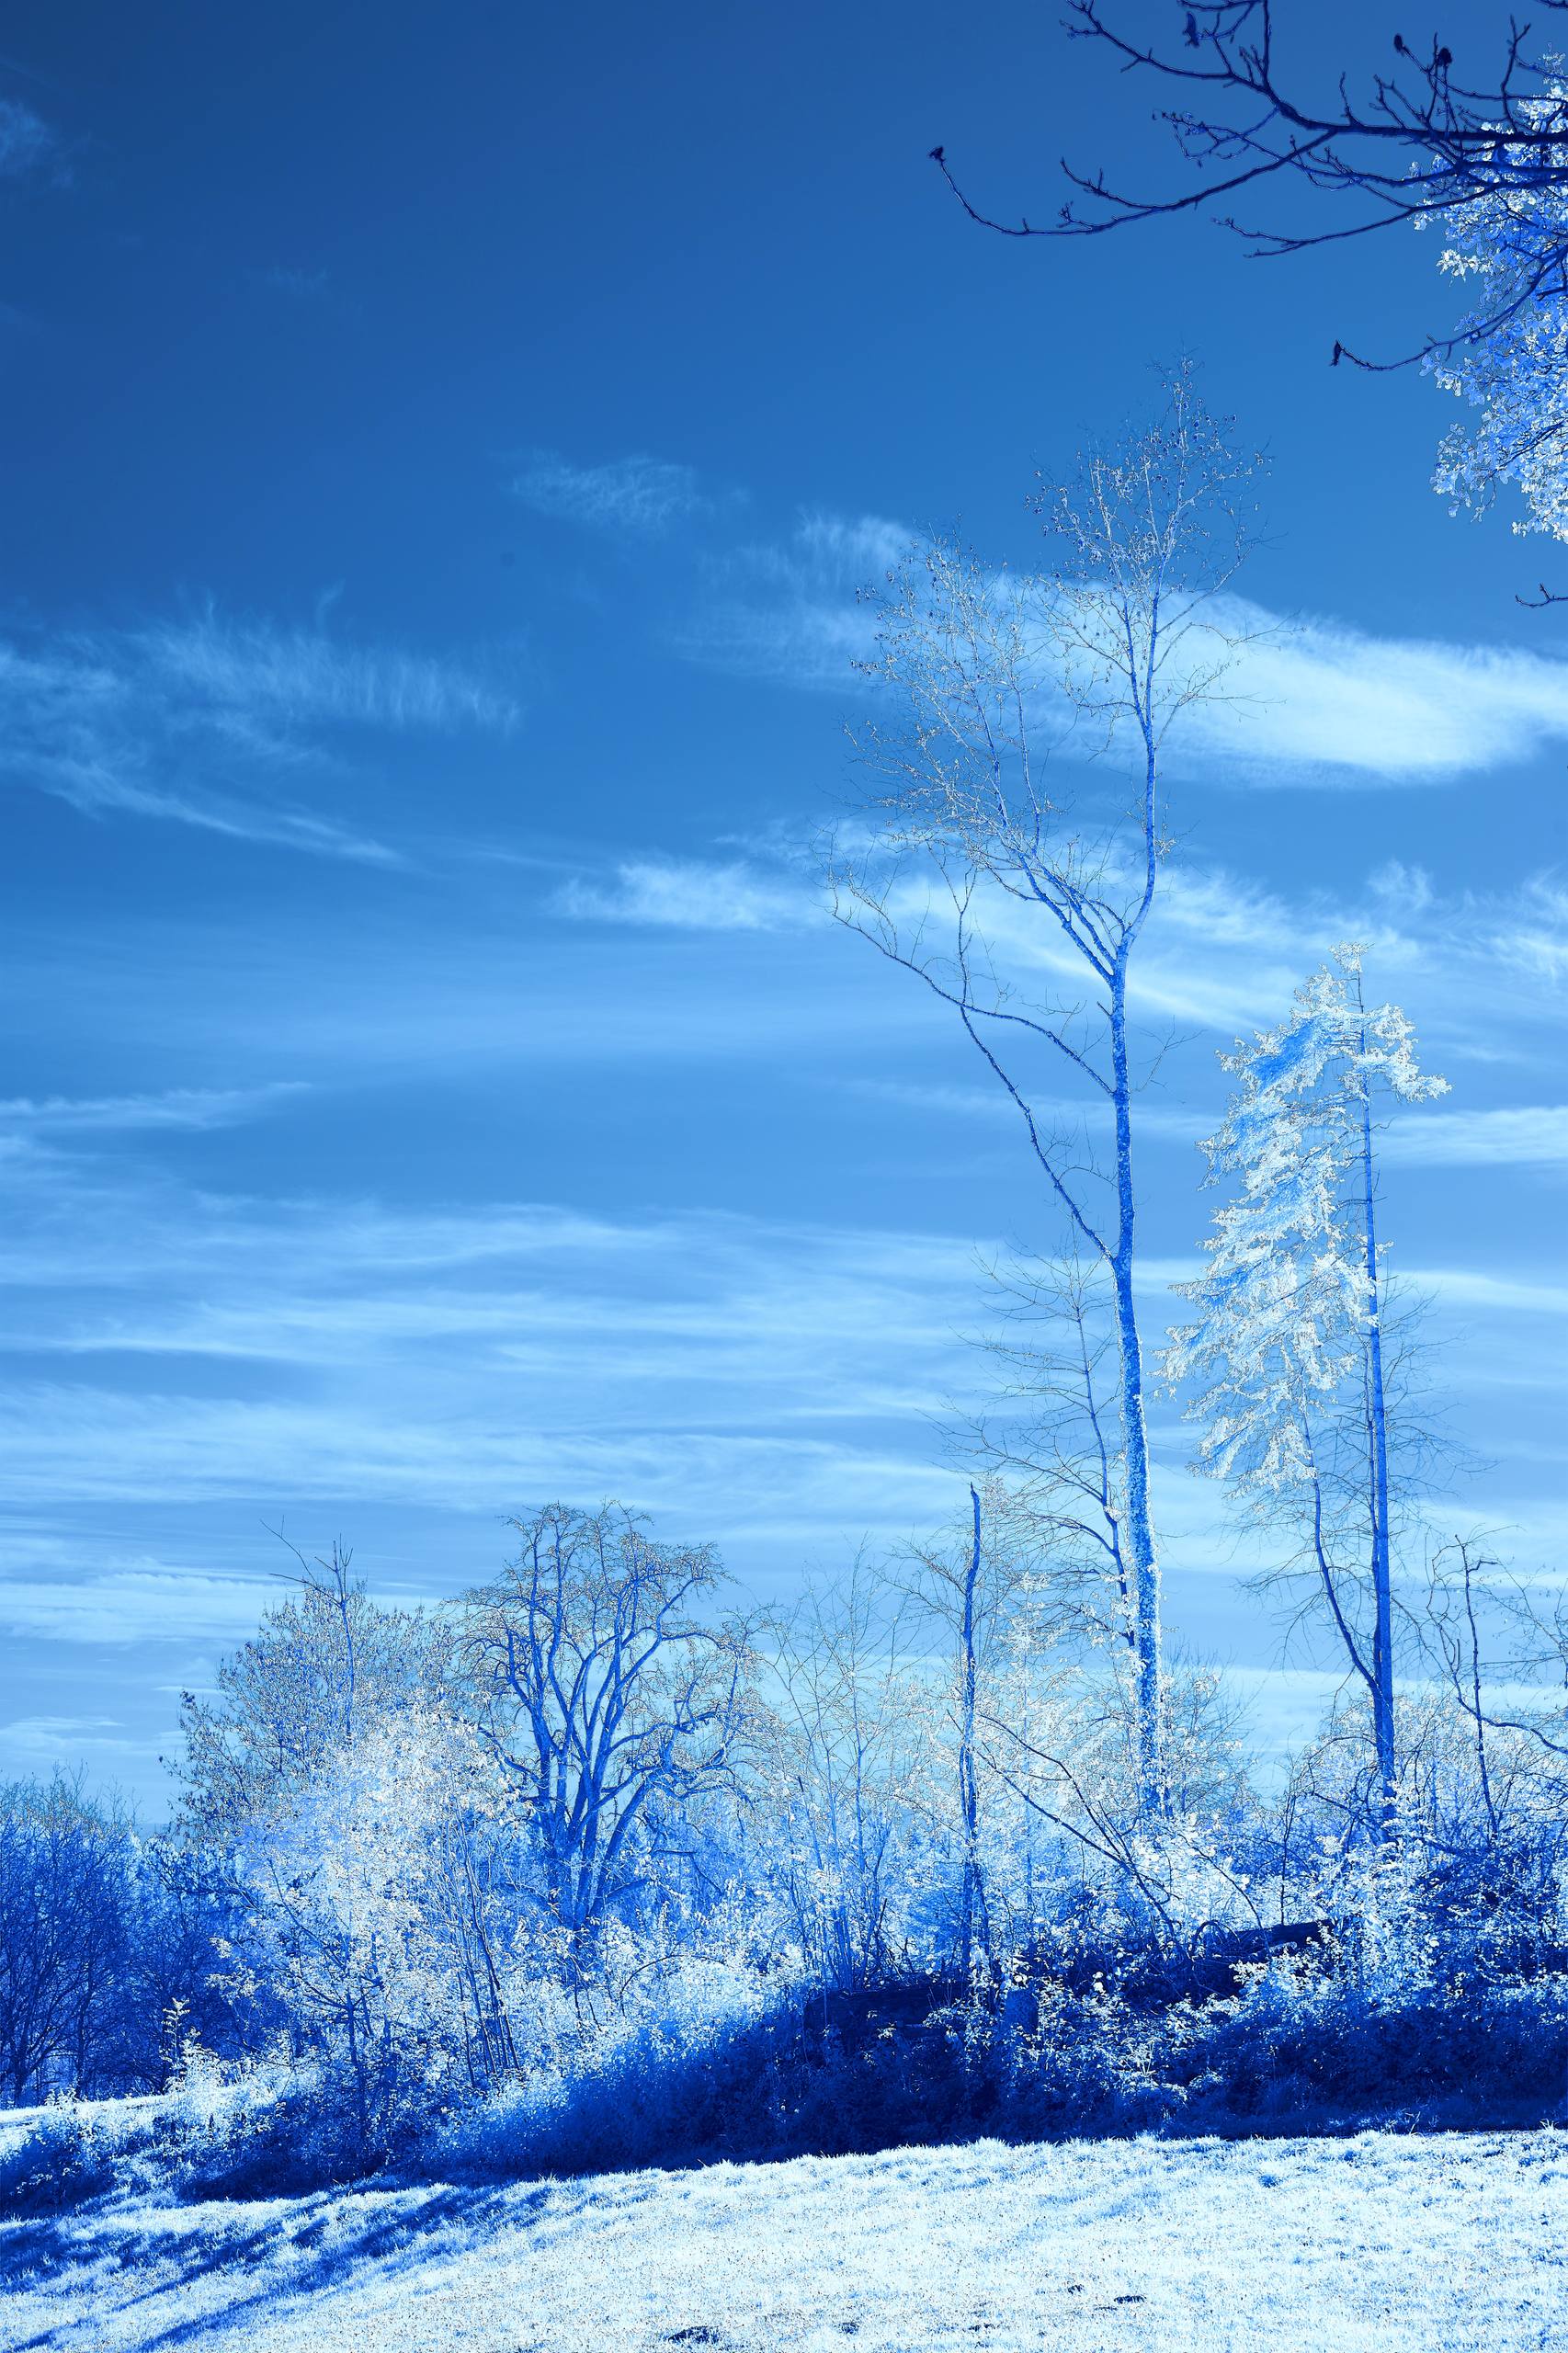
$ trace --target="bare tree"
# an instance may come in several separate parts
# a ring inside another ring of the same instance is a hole
[[[1130,985],[1169,847],[1162,763],[1170,730],[1187,711],[1214,696],[1235,647],[1212,606],[1246,551],[1251,517],[1241,502],[1257,462],[1238,457],[1183,366],[1169,380],[1163,413],[1117,449],[1090,450],[1066,485],[1043,489],[1036,501],[1055,560],[1033,578],[991,569],[954,542],[937,539],[915,550],[873,597],[879,649],[866,668],[901,714],[854,739],[878,785],[864,802],[861,835],[838,845],[829,864],[833,913],[945,1003],[1017,1114],[1046,1195],[1074,1245],[1108,1274],[1118,1350],[1116,1446],[1132,1597],[1144,1802],[1157,1810],[1162,1784],[1160,1580],[1150,1487],[1143,1351],[1136,1302],[1135,1061]],[[1130,802],[1087,814],[1045,790],[1045,763],[1065,740],[1079,757],[1124,755],[1132,772]],[[1076,1097],[1062,1119],[1059,1089]]]
[[[635,1516],[612,1502],[589,1514],[554,1504],[515,1526],[521,1551],[498,1582],[466,1595],[460,1610],[460,1647],[480,1698],[482,1735],[522,1799],[537,1846],[549,1904],[574,1950],[613,1907],[629,1901],[646,1881],[647,1835],[660,1812],[678,1813],[732,1781],[744,1721],[749,1654],[746,1629],[711,1608],[723,1574],[710,1547],[656,1544]]]
[[[1433,1675],[1406,1706],[1410,1816],[1427,1847],[1429,1881],[1451,1914],[1470,1920],[1514,1966],[1534,1948],[1535,1965],[1555,1966],[1568,1815],[1568,1614],[1560,1587],[1532,1585],[1498,1560],[1484,1531],[1456,1533],[1434,1549],[1428,1563],[1428,1589],[1416,1626]]]
[[[966,1984],[972,1974],[977,1953],[989,1959],[990,1935],[979,1849],[978,1795],[975,1740],[979,1651],[981,1636],[983,1549],[982,1506],[978,1490],[971,1485],[972,1529],[960,1587],[959,1642],[960,1718],[959,1792],[964,1848],[961,1901],[961,1964]]]
[[[950,1672],[950,1714],[955,1741],[954,1765],[961,1858],[958,1935],[960,1970],[966,1985],[983,1978],[993,1960],[992,1909],[982,1852],[980,1713],[994,1701],[993,1675],[1004,1649],[1017,1603],[1029,1586],[1036,1563],[1028,1546],[1034,1533],[1006,1491],[991,1480],[984,1490],[971,1482],[966,1519],[946,1540],[914,1546],[897,1574],[899,1585],[938,1631]]]
[[[1553,1594],[1551,1613],[1542,1608],[1525,1585],[1487,1551],[1483,1537],[1455,1535],[1436,1551],[1430,1565],[1425,1631],[1453,1698],[1474,1729],[1479,1782],[1494,1833],[1498,1820],[1490,1782],[1487,1733],[1517,1733],[1554,1759],[1568,1762],[1568,1605],[1560,1590]],[[1531,1705],[1505,1711],[1492,1688],[1500,1680],[1540,1695]]]
[[[1036,1625],[1095,1647],[1114,1643],[1135,1664],[1137,1629],[1127,1547],[1124,1464],[1119,1440],[1117,1333],[1106,1265],[1071,1246],[1059,1258],[1017,1256],[987,1269],[1002,1301],[1003,1323],[979,1343],[995,1369],[998,1382],[989,1401],[954,1433],[957,1444],[991,1474],[996,1491],[992,1515],[1006,1519],[1014,1556],[1026,1561]]]
[[[767,1631],[768,1670],[764,1686],[773,1722],[763,1779],[767,1800],[766,1867],[787,1905],[801,1946],[824,1990],[863,1990],[889,1973],[900,1958],[899,1899],[918,1875],[914,1859],[933,1833],[927,1767],[929,1712],[906,1596],[883,1572],[858,1555],[835,1589],[810,1585],[792,1609],[773,1615]]]

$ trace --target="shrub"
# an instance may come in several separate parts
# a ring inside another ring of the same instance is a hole
[[[62,2211],[83,2203],[112,2188],[117,2178],[117,2159],[124,2151],[97,2103],[90,2107],[60,2101],[34,2112],[0,2154],[0,2212],[21,2215]]]

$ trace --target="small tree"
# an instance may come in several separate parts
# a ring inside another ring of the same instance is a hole
[[[1221,1061],[1241,1081],[1220,1129],[1207,1143],[1210,1181],[1234,1176],[1237,1189],[1216,1211],[1205,1274],[1182,1289],[1199,1314],[1176,1334],[1166,1362],[1170,1379],[1198,1386],[1187,1414],[1204,1424],[1196,1468],[1229,1481],[1261,1521],[1288,1526],[1300,1542],[1352,1669],[1366,1687],[1371,1712],[1382,1830],[1392,1829],[1396,1798],[1389,1341],[1386,1287],[1377,1226],[1376,1118],[1379,1099],[1415,1103],[1446,1091],[1446,1083],[1419,1072],[1411,1025],[1395,1006],[1366,1006],[1358,949],[1347,948],[1299,991],[1291,1016]]]
[[[711,1608],[724,1574],[711,1548],[654,1543],[636,1516],[612,1502],[589,1514],[557,1504],[514,1524],[522,1544],[499,1581],[465,1596],[459,1619],[460,1651],[479,1699],[481,1733],[522,1802],[542,1872],[547,1905],[578,1962],[593,1929],[647,1886],[658,1837],[677,1835],[680,1815],[732,1783],[745,1722],[749,1652],[745,1627]]]
[[[983,1727],[996,1705],[1020,1608],[1039,1609],[1041,1563],[1035,1549],[1040,1531],[1033,1516],[1001,1481],[969,1485],[969,1512],[942,1540],[912,1547],[898,1581],[937,1633],[949,1676],[948,1722],[953,1741],[952,1760],[960,1852],[957,1949],[960,1973],[967,1984],[983,1980],[995,1960],[996,1927],[986,1862],[985,1781],[986,1740]]]
[[[1128,1544],[1125,1466],[1119,1446],[1118,1338],[1110,1287],[1104,1263],[1073,1249],[1058,1258],[1017,1256],[987,1269],[1002,1301],[1003,1322],[979,1343],[999,1376],[990,1396],[954,1436],[968,1460],[978,1460],[992,1476],[992,1519],[1005,1518],[1011,1554],[1027,1564],[1032,1621],[1038,1633],[1119,1654],[1119,1663],[1136,1674],[1137,1622]]]
[[[1464,1740],[1473,1763],[1474,1792],[1489,1864],[1516,1866],[1533,1853],[1542,1881],[1557,1870],[1568,1832],[1562,1802],[1568,1779],[1568,1603],[1555,1582],[1542,1595],[1493,1555],[1483,1535],[1453,1534],[1432,1553],[1422,1632],[1440,1686],[1464,1726]]]

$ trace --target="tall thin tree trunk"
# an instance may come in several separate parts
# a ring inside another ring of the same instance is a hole
[[[977,1491],[971,1484],[972,1527],[971,1547],[964,1580],[961,1627],[959,1779],[964,1852],[961,1910],[961,1960],[965,1984],[971,1984],[976,1952],[989,1956],[989,1927],[978,1848],[978,1795],[975,1759],[975,1725],[977,1700],[975,1602],[982,1559],[981,1501]]]
[[[1119,1362],[1121,1416],[1126,1469],[1128,1536],[1134,1586],[1137,1728],[1141,1804],[1147,1814],[1158,1814],[1165,1807],[1165,1700],[1162,1655],[1161,1583],[1150,1495],[1149,1458],[1141,1344],[1133,1290],[1135,1208],[1131,1126],[1131,1091],[1126,1035],[1125,964],[1119,960],[1112,981],[1110,1004],[1118,1230],[1109,1262],[1115,1298]]]
[[[1380,1788],[1381,1836],[1392,1836],[1397,1806],[1396,1760],[1392,1660],[1392,1569],[1386,1413],[1376,1230],[1370,1087],[1363,1064],[1360,1089],[1362,1203],[1367,1302],[1365,1324],[1373,1594],[1374,1597],[1373,1688],[1374,1736]],[[1364,1058],[1368,1042],[1363,1029],[1359,1042]]]

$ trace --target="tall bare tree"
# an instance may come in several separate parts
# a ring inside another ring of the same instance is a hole
[[[1162,413],[1116,447],[1089,449],[1065,484],[1043,487],[1035,501],[1052,560],[1033,576],[992,568],[949,539],[919,544],[874,596],[878,652],[865,666],[896,712],[855,739],[874,783],[854,841],[845,836],[829,863],[834,913],[944,1002],[1016,1111],[1046,1194],[1078,1249],[1107,1271],[1118,1349],[1117,1453],[1131,1588],[1144,1804],[1157,1810],[1162,1791],[1161,1606],[1137,1302],[1134,1106],[1141,1081],[1132,1036],[1131,978],[1169,850],[1162,761],[1173,725],[1216,692],[1235,647],[1213,603],[1244,556],[1250,523],[1247,485],[1258,461],[1238,456],[1184,365],[1168,379]],[[1046,762],[1064,746],[1078,760],[1110,760],[1131,781],[1085,797],[1046,790]],[[1062,1083],[1076,1098],[1062,1118]]]

